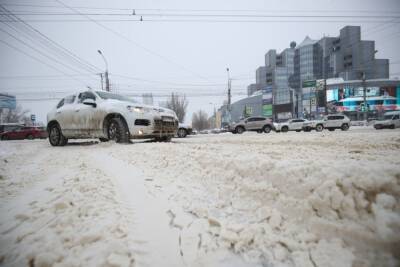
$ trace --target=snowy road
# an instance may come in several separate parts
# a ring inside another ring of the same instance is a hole
[[[76,142],[64,147],[50,147],[47,141],[16,141],[0,142],[0,236],[0,264],[6,266],[21,266],[29,264],[36,266],[295,266],[395,266],[399,264],[400,230],[400,130],[353,129],[355,130],[315,133],[258,134],[254,133],[193,136],[185,139],[174,139],[172,143],[136,142],[127,146],[113,143]]]

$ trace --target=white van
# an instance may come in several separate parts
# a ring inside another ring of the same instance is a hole
[[[393,111],[389,112],[386,112],[381,120],[377,120],[374,124],[374,128],[378,130],[381,129],[387,128],[391,129],[400,128],[400,111]]]

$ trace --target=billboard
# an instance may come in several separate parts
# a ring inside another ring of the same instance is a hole
[[[364,111],[364,92],[363,87],[341,87],[327,90],[326,95],[327,107],[329,112],[341,112],[345,111],[350,112]],[[371,111],[381,111],[400,110],[400,86],[386,86],[382,87],[366,87],[366,95],[367,109]]]
[[[311,80],[309,81],[304,81],[302,84],[302,100],[303,112],[304,114],[308,114],[315,113],[317,110],[317,95],[316,97],[317,86],[319,86],[318,88],[322,86],[323,86],[319,80],[318,84],[316,80]]]
[[[262,115],[266,117],[272,117],[273,113],[273,106],[272,108],[273,100],[272,87],[270,86],[268,86],[262,89],[263,96],[262,94]]]
[[[11,109],[15,109],[16,107],[16,97],[14,96],[4,94],[0,94],[0,109],[3,108]]]

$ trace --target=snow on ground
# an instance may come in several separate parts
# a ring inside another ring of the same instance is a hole
[[[16,141],[0,142],[0,265],[8,266],[161,266],[399,266],[400,260],[400,130],[376,130],[355,126],[348,132],[276,133],[266,134],[246,133],[242,135],[227,134],[190,136],[185,139],[174,139],[172,143],[161,143],[138,141],[128,145],[77,141],[65,147],[50,147],[47,141]]]

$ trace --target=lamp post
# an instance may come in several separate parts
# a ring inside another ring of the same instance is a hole
[[[98,50],[98,52],[102,57],[104,61],[106,66],[105,75],[106,91],[110,91],[109,84],[108,69],[108,64],[106,59],[101,51],[102,50]]]

